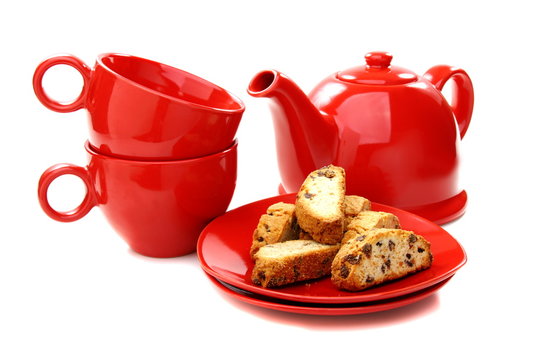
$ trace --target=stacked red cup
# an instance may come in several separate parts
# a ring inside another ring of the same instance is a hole
[[[58,112],[69,112],[84,108],[88,111],[89,138],[85,145],[89,161],[85,167],[69,164],[57,164],[46,170],[39,181],[38,195],[41,206],[47,215],[58,221],[69,222],[82,218],[95,206],[99,206],[112,226],[137,253],[153,257],[175,257],[194,252],[199,233],[210,220],[226,212],[235,189],[237,170],[237,143],[235,135],[245,107],[242,102],[228,91],[194,75],[167,65],[134,56],[110,53],[98,56],[93,70],[74,55],[56,56],[43,61],[35,71],[33,84],[36,95],[44,106]],[[47,69],[59,64],[70,65],[80,72],[85,81],[80,96],[70,104],[62,104],[50,98],[43,89],[42,80]],[[66,174],[75,175],[82,179],[87,189],[86,197],[77,208],[65,213],[51,208],[47,195],[49,186],[56,178]]]

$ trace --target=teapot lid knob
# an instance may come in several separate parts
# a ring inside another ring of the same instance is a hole
[[[390,53],[386,52],[382,52],[378,51],[379,52],[370,52],[365,55],[366,65],[367,63],[368,68],[388,68],[390,65],[391,61],[393,57]]]
[[[365,55],[366,64],[341,71],[335,74],[338,80],[349,83],[367,85],[401,85],[417,81],[418,77],[411,71],[395,65],[390,66],[393,57],[390,53],[381,51],[370,52]]]

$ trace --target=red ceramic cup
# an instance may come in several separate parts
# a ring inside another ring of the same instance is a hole
[[[87,142],[86,147],[89,157],[89,162],[86,168],[70,164],[57,164],[46,170],[41,177],[38,188],[38,195],[41,207],[48,216],[55,220],[66,222],[76,221],[84,216],[95,206],[99,206],[112,226],[125,240],[133,250],[143,255],[154,257],[176,257],[190,253],[195,250],[198,237],[203,228],[214,218],[224,213],[227,209],[235,189],[237,170],[237,141],[233,145],[224,151],[200,158],[176,161],[137,161],[111,157],[97,153]],[[63,212],[53,209],[49,202],[47,193],[50,185],[56,178],[68,174],[78,176],[84,183],[88,191],[81,204],[74,210]]]
[[[43,105],[52,110],[59,112],[71,112],[83,108],[88,109],[90,130],[89,139],[92,146],[102,154],[141,160],[174,160],[198,157],[222,151],[232,145],[241,118],[245,108],[240,100],[222,88],[194,75],[167,65],[134,56],[108,53],[98,56],[93,70],[81,60],[71,55],[52,57],[42,62],[36,69],[33,80],[33,84],[36,95]],[[84,82],[83,88],[77,99],[70,103],[63,104],[50,98],[43,89],[42,79],[48,69],[59,64],[72,66],[82,74]]]

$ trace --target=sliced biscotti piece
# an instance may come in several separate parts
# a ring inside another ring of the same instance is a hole
[[[364,211],[371,210],[371,202],[366,198],[354,195],[346,195],[344,202],[344,217],[345,215],[344,225],[346,229],[351,220],[355,217],[360,213]]]
[[[399,220],[397,216],[391,213],[375,211],[362,211],[351,220],[347,227],[347,230],[354,230],[358,232],[366,231],[377,228],[400,229],[400,224]]]
[[[393,280],[430,267],[433,259],[430,249],[430,243],[421,236],[409,231],[398,229],[373,229],[343,243],[332,263],[332,282],[340,289],[352,291],[359,291],[387,281]]]
[[[353,238],[355,238],[370,230],[379,228],[398,229],[400,228],[399,218],[393,214],[384,212],[370,211],[363,211],[351,220],[347,227],[347,231],[344,236],[342,242],[343,243]]]
[[[346,195],[344,202],[344,229],[347,229],[348,224],[359,214],[364,211],[371,209],[371,202],[367,199],[359,196],[353,195]],[[300,229],[299,239],[313,240],[312,236],[304,230]]]
[[[326,245],[310,240],[292,240],[283,242],[272,244],[261,247],[255,255],[255,265],[252,272],[252,279],[253,283],[265,287],[276,287],[301,281],[319,278],[330,274],[332,261],[339,249],[339,245]]]
[[[329,165],[313,172],[306,178],[297,195],[295,212],[299,226],[310,235],[314,240],[324,244],[335,244],[340,242],[343,235],[344,227],[345,176],[344,170],[340,167]]]
[[[250,252],[252,259],[254,255],[261,247],[266,245],[293,239],[298,239],[299,231],[296,221],[294,204],[280,202],[270,206],[267,210],[267,212],[260,217],[257,227],[254,231],[252,244]]]

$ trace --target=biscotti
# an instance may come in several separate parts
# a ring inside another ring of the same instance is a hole
[[[357,237],[367,231],[378,228],[400,229],[399,219],[393,214],[384,212],[370,211],[363,211],[351,220],[344,235],[342,243],[346,242],[352,238]]]
[[[303,240],[313,240],[313,239],[310,234],[300,228],[299,233],[298,239]]]
[[[331,279],[334,285],[341,289],[351,291],[359,291],[385,282],[403,277],[407,275],[430,267],[433,259],[430,249],[430,243],[421,236],[409,231],[398,229],[373,229],[343,243],[332,263],[331,274]]]
[[[313,239],[311,235],[299,227],[296,220],[295,211],[295,205],[281,202],[269,206],[265,214],[260,217],[258,225],[253,234],[253,239],[250,253],[252,257],[257,252],[259,248],[265,245],[294,239],[311,240]],[[371,205],[370,201],[360,196],[349,195],[345,196],[344,207],[345,222],[346,224],[361,212],[369,209]]]
[[[295,212],[299,226],[311,236],[314,240],[324,244],[335,244],[340,243],[344,230],[345,174],[343,168],[331,165],[329,165],[313,172],[306,178],[297,195]]]
[[[366,198],[354,195],[346,195],[344,202],[344,228],[346,229],[351,220],[359,214],[364,211],[371,210],[371,202]]]
[[[362,211],[350,221],[349,225],[347,226],[347,230],[354,230],[358,232],[366,231],[377,228],[400,229],[400,224],[399,220],[396,215],[391,213],[375,211]]]
[[[264,213],[260,218],[256,229],[254,230],[252,244],[250,251],[250,255],[253,257],[256,252],[263,246],[288,240],[298,239],[299,228],[296,223],[295,210],[295,205],[281,202],[269,206],[265,215]]]
[[[358,215],[363,212],[371,209],[371,202],[367,199],[359,196],[353,195],[346,195],[344,202],[344,229],[346,230],[349,223]],[[312,236],[307,232],[300,228],[299,239],[313,240]]]
[[[292,240],[283,242],[267,245],[260,248],[254,257],[255,263],[252,273],[252,280],[254,284],[266,287],[275,287],[306,280],[316,279],[330,274],[332,261],[339,249],[339,245],[326,245],[310,240]]]

